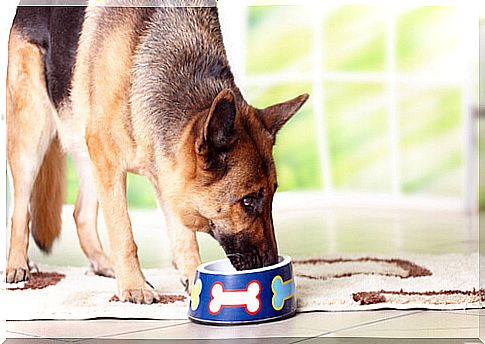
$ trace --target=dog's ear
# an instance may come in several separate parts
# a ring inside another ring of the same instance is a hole
[[[219,169],[224,162],[223,158],[225,154],[229,149],[234,141],[234,130],[236,115],[236,106],[234,93],[231,90],[227,89],[222,91],[216,96],[206,117],[198,138],[196,141],[196,153],[205,158],[207,169]]]
[[[295,98],[285,102],[273,105],[262,110],[261,111],[261,115],[263,123],[267,130],[274,136],[283,126],[303,105],[307,100],[310,95],[305,93]]]

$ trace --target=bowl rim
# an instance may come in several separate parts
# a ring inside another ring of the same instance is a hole
[[[273,265],[255,269],[250,270],[232,271],[220,271],[208,270],[207,266],[223,262],[228,262],[230,263],[228,258],[207,262],[202,264],[198,266],[196,270],[200,273],[211,275],[242,275],[251,274],[268,271],[274,270],[290,264],[292,262],[292,258],[287,255],[279,255],[278,258],[283,258],[281,262]]]

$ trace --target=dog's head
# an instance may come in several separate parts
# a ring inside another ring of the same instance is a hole
[[[272,200],[277,187],[276,173],[272,153],[276,133],[300,108],[308,98],[307,93],[289,101],[260,110],[248,105],[230,90],[224,90],[214,100],[211,106],[191,128],[191,147],[194,164],[189,173],[184,191],[190,200],[190,207],[185,206],[186,224],[211,234],[220,244],[233,265],[237,270],[252,269],[277,263],[278,253],[272,218]]]

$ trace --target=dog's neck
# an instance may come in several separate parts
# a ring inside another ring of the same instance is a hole
[[[179,135],[192,120],[195,115],[209,108],[215,97],[224,89],[232,89],[239,99],[244,100],[234,81],[225,52],[216,8],[208,7],[204,8],[160,8],[154,9],[137,49],[133,64],[133,79],[132,102],[137,112],[143,114],[141,120],[155,132],[155,144],[167,155],[175,156]]]

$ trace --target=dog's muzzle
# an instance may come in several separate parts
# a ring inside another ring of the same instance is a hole
[[[236,270],[248,270],[255,269],[275,264],[277,261],[277,252],[273,252],[265,247],[263,243],[260,245],[256,245],[252,243],[248,235],[243,234],[233,235],[218,235],[217,233],[211,232],[210,234],[218,241],[224,250],[229,260]]]
[[[277,262],[277,258],[271,258],[265,254],[261,254],[257,252],[247,252],[239,253],[227,253],[226,254],[234,268],[239,271],[242,270],[250,270],[272,265]]]

